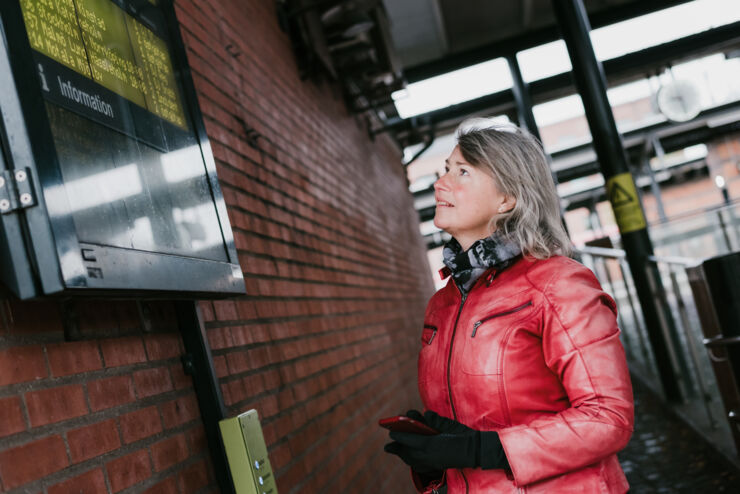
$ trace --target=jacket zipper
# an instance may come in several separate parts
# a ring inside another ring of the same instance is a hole
[[[450,342],[450,346],[447,365],[447,375],[448,393],[454,421],[457,420],[456,410],[455,410],[451,387],[451,380],[450,373],[452,353],[458,324],[464,304],[467,298],[467,294],[464,294],[455,283],[455,285],[461,293],[461,300],[456,317]],[[466,488],[466,494],[469,494],[469,485],[466,477],[462,469],[460,469],[461,477],[462,475]]]
[[[490,315],[478,321],[474,324],[472,333],[470,337],[475,337],[478,329],[480,325],[481,325],[489,320],[511,314],[522,310],[532,305],[532,301],[528,301],[528,302],[512,309],[502,312]]]
[[[432,342],[437,333],[438,329],[436,326],[426,324],[422,327],[425,329],[431,329],[432,331],[432,335],[427,342],[424,342],[430,346]]]

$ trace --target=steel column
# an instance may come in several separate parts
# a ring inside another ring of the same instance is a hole
[[[529,90],[528,84],[524,81],[518,61],[515,54],[509,53],[506,57],[512,78],[512,92],[514,97],[519,125],[523,127],[540,141],[544,153],[550,167],[552,179],[556,187],[558,185],[556,173],[552,170],[552,158],[545,150],[533,112],[533,105]],[[569,234],[568,228],[565,219],[565,211],[561,201],[559,201],[560,209],[561,222],[567,234]]]
[[[618,176],[622,178],[619,183],[624,184],[624,176],[629,173],[628,160],[607,98],[605,77],[602,66],[596,59],[589,35],[590,26],[582,0],[552,0],[553,9],[567,47],[572,64],[575,83],[582,100],[600,167],[606,181]],[[654,302],[649,287],[660,281],[658,270],[652,263],[648,263],[648,256],[653,255],[653,248],[644,222],[642,227],[634,229],[620,225],[622,242],[644,316],[648,333],[663,389],[667,398],[672,401],[681,401],[681,391],[674,361],[676,357],[662,333],[661,319],[670,318],[670,313],[663,304]],[[630,182],[625,189],[635,191],[633,178],[628,175]],[[609,197],[616,215],[617,197]],[[638,204],[639,212],[644,217],[641,204]]]
[[[528,84],[523,79],[518,61],[515,54],[509,53],[506,57],[512,78],[512,90],[516,106],[519,125],[525,128],[541,142],[541,137],[532,111],[533,105],[530,95]]]
[[[226,411],[215,370],[212,356],[201,314],[196,301],[188,300],[174,301],[176,315],[185,350],[183,361],[186,373],[192,376],[195,390],[216,479],[222,494],[235,494],[234,487],[219,428],[219,421],[226,417]]]

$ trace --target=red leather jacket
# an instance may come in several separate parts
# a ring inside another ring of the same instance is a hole
[[[425,408],[456,420],[472,428],[498,431],[511,470],[450,469],[445,472],[449,493],[626,493],[628,485],[615,453],[627,444],[633,429],[633,400],[631,384],[616,322],[616,305],[602,289],[591,271],[571,259],[557,256],[544,260],[521,259],[500,273],[490,270],[481,276],[464,300],[452,279],[432,297],[427,307],[418,364],[419,388]]]

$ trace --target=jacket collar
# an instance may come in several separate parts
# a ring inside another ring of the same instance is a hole
[[[499,271],[494,267],[488,269],[477,279],[469,293],[475,289],[480,285],[485,285],[486,288],[490,287],[496,280],[504,282],[512,276],[515,276],[523,271],[527,271],[531,263],[535,261],[531,258],[528,259],[521,255],[514,263]],[[450,279],[451,272],[446,266],[438,271],[441,279],[444,280],[450,278],[444,288],[450,290],[457,295],[460,293],[455,284],[453,279]]]

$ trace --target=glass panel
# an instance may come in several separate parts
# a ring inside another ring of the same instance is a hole
[[[591,138],[581,97],[576,94],[544,103],[533,107],[533,113],[538,126],[543,144],[547,153],[552,153],[558,150],[589,142]]]
[[[508,64],[505,59],[499,58],[407,85],[406,89],[394,92],[392,96],[398,112],[402,118],[406,118],[452,105],[504,90],[512,87],[512,82]]]
[[[88,243],[227,261],[220,228],[200,154],[200,148],[192,137],[182,140],[180,147],[168,152],[162,152],[135,140],[47,102],[47,108],[64,182],[64,193],[73,217],[79,240]],[[60,190],[50,190],[47,195],[55,196]]]
[[[572,67],[566,46],[564,40],[559,40],[518,52],[517,57],[524,82],[530,82],[536,80],[571,71]]]
[[[724,0],[695,0],[695,1],[592,30],[591,37],[595,54],[599,60],[606,60],[654,46],[740,20],[740,2]]]

